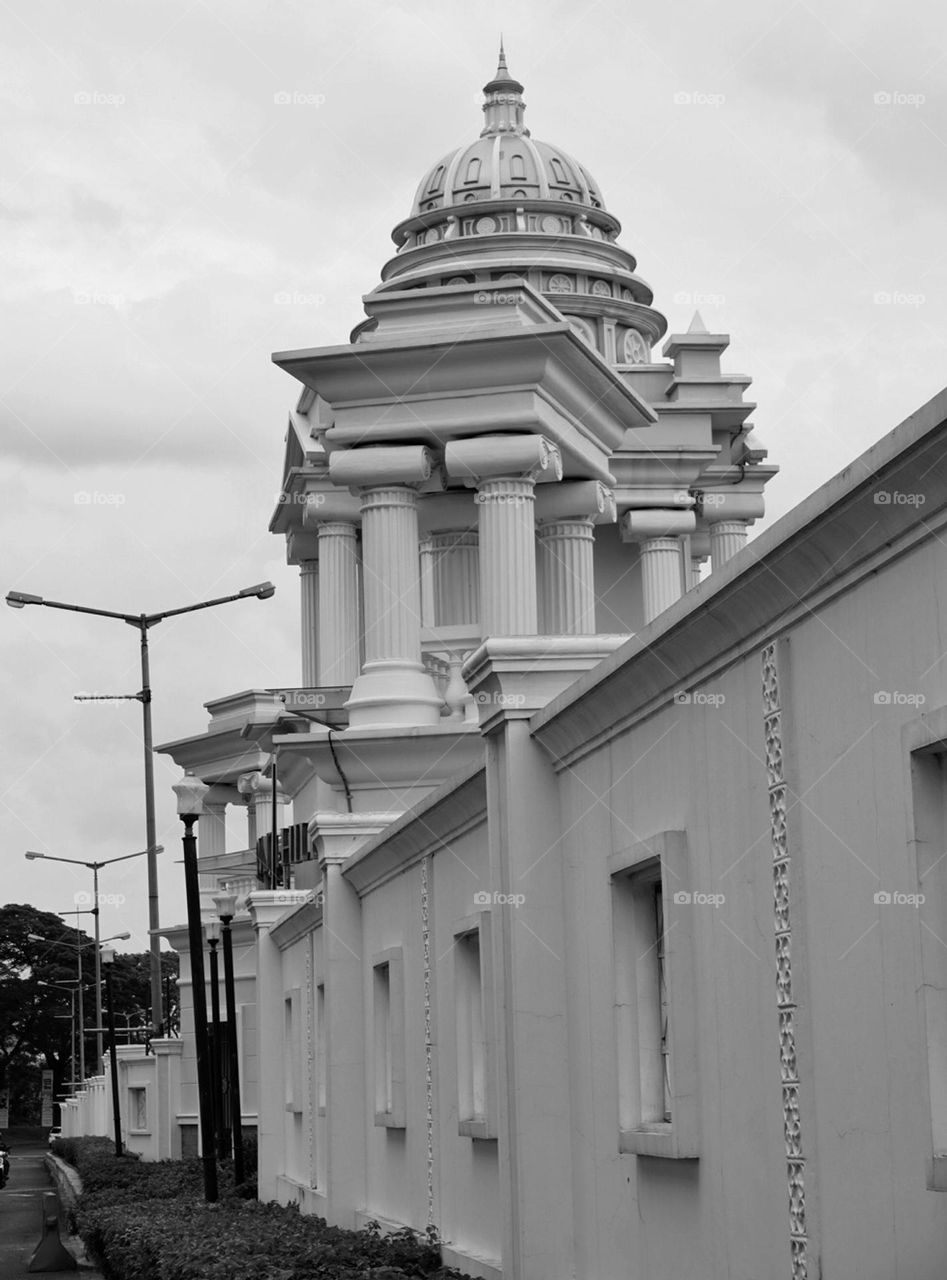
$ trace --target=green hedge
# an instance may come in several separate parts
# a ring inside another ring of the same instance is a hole
[[[354,1232],[328,1226],[323,1219],[301,1215],[295,1207],[244,1199],[235,1193],[228,1165],[221,1166],[221,1199],[209,1207],[203,1200],[202,1170],[198,1160],[143,1163],[134,1158],[115,1159],[112,1143],[104,1138],[60,1139],[53,1150],[76,1167],[84,1186],[75,1214],[75,1226],[107,1280],[402,1280],[406,1277],[436,1280],[467,1280],[457,1271],[443,1267],[435,1232],[421,1237],[408,1230],[384,1237],[376,1230]]]

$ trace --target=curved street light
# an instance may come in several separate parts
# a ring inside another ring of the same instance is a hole
[[[270,599],[275,593],[275,585],[268,580],[243,589],[233,594],[153,614],[128,614],[45,599],[41,596],[12,590],[4,598],[11,608],[22,609],[29,604],[119,620],[138,629],[140,639],[141,690],[133,695],[115,695],[115,697],[137,699],[142,705],[143,729],[148,890],[149,904],[151,1019],[159,1036],[162,1032],[162,997],[160,952],[156,831],[150,673],[148,634],[150,628],[165,619],[247,598]]]
[[[99,861],[91,861],[69,858],[32,851],[27,851],[24,856],[29,860],[44,860],[57,861],[85,867],[93,871],[94,893],[94,904],[89,913],[94,915],[95,936],[96,1024],[98,1029],[96,1038],[97,1072],[101,1070],[103,1047],[102,1033],[101,972],[99,925],[99,908],[98,871],[107,865],[152,853],[156,856],[164,847],[159,845],[154,848]],[[154,1006],[152,1006],[152,1020],[154,1013]],[[152,941],[158,941],[153,936]]]

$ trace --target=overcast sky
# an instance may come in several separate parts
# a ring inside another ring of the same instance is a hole
[[[752,375],[756,430],[783,471],[767,488],[769,524],[938,391],[945,382],[947,167],[947,19],[943,3],[753,2],[633,4],[628,0],[482,3],[295,0],[13,0],[0,6],[0,239],[3,588],[132,613],[175,607],[272,578],[278,595],[163,624],[152,634],[157,742],[201,731],[206,700],[246,688],[298,683],[298,581],[267,525],[278,493],[286,418],[297,386],[269,363],[271,351],[346,342],[426,168],[481,130],[481,87],[493,74],[501,29],[512,73],[523,82],[532,136],[561,145],[591,169],[673,332],[686,328],[696,303],[710,329],[732,335],[724,369]],[[87,871],[23,860],[27,848],[79,858],[109,858],[144,847],[139,705],[76,704],[76,691],[134,692],[139,686],[136,634],[122,624],[36,609],[0,611],[3,747],[0,787],[5,899],[63,911],[91,884]],[[185,918],[179,830],[169,786],[178,771],[157,760],[163,923]],[[103,933],[133,929],[132,949],[147,947],[144,860],[103,872],[101,889],[126,901],[103,905]]]

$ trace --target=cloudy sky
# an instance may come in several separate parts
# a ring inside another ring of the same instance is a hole
[[[418,179],[441,154],[479,134],[481,87],[492,74],[502,30],[512,73],[524,82],[531,133],[573,152],[594,174],[673,332],[686,327],[696,303],[710,329],[733,336],[724,367],[754,377],[755,428],[783,472],[768,488],[769,524],[928,399],[945,384],[947,163],[947,10],[934,0],[890,6],[878,0],[671,2],[647,6],[625,0],[456,3],[318,0],[10,0],[0,6],[0,273],[3,587],[128,613],[176,607],[272,578],[278,595],[163,624],[152,633],[156,741],[200,731],[205,700],[242,689],[298,683],[298,585],[267,525],[278,491],[285,424],[296,386],[269,363],[271,351],[344,342],[392,249],[389,230],[407,213]],[[5,899],[63,911],[89,886],[88,872],[23,860],[27,848],[78,858],[110,858],[144,847],[139,706],[75,703],[76,691],[134,692],[139,686],[136,634],[122,624],[36,609],[0,613],[3,747],[0,800]],[[162,921],[184,919],[183,879],[170,784],[177,771],[157,760]],[[133,949],[147,946],[144,860],[103,872],[102,889],[126,901],[103,906],[103,932],[134,930]]]

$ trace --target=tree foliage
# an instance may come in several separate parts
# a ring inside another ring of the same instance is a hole
[[[70,1077],[74,1027],[70,1013],[76,1008],[76,1029],[80,998],[86,1031],[87,1072],[94,1070],[96,1012],[94,939],[59,917],[26,904],[8,904],[0,908],[0,1084],[15,1089],[28,1076],[38,1082],[38,1068],[52,1068],[56,1093]],[[150,954],[116,954],[112,975],[117,1039],[122,1044],[150,1022]],[[162,955],[162,974],[170,978],[172,1018],[177,1007],[177,954],[165,951]],[[103,1022],[107,1022],[105,988],[103,981]],[[82,985],[78,983],[80,954],[82,959]],[[76,1047],[77,1070],[80,1055]]]

